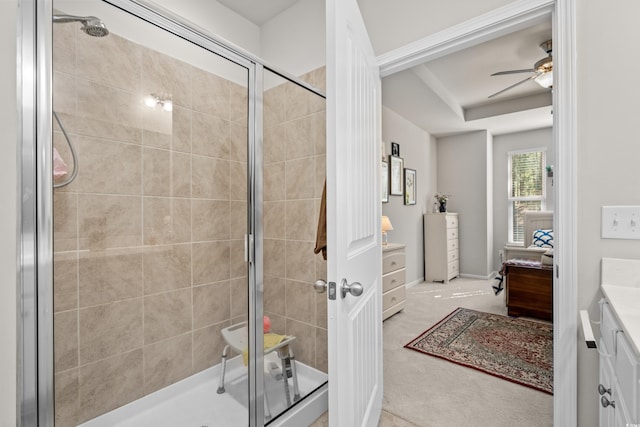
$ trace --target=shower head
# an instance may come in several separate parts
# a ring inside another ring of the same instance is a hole
[[[53,23],[60,23],[79,22],[83,24],[81,30],[92,37],[103,37],[108,35],[109,31],[104,23],[99,18],[92,16],[84,16],[62,15],[53,15]]]

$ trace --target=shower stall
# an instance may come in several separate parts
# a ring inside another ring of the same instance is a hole
[[[314,251],[325,173],[325,131],[324,68],[295,77],[264,65],[258,59],[188,25],[179,18],[143,2],[120,0],[54,0],[50,9],[37,12],[51,20],[50,70],[41,87],[50,87],[51,104],[37,107],[49,117],[49,135],[39,135],[37,151],[42,157],[36,181],[41,193],[35,217],[42,225],[38,242],[38,311],[43,314],[35,322],[39,347],[36,364],[40,367],[38,414],[42,426],[195,426],[286,425],[287,419],[312,420],[326,409],[327,337],[326,295],[314,292],[313,282],[326,278],[326,262]]]

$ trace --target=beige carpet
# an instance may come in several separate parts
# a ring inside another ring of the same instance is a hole
[[[425,330],[425,325],[434,324],[459,306],[476,310],[506,315],[503,292],[496,297],[491,288],[495,281],[484,281],[465,279],[455,279],[448,284],[434,283],[422,283],[407,289],[407,306],[405,310],[384,322],[384,394],[383,409],[421,427],[475,426],[508,427],[541,427],[553,425],[553,405],[552,396],[539,391],[491,376],[438,358],[429,357],[402,347]]]

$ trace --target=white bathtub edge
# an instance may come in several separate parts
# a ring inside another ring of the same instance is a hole
[[[292,427],[307,426],[311,425],[314,421],[328,410],[328,383],[325,383],[311,395],[306,397],[304,401],[290,409],[275,420],[269,427]]]

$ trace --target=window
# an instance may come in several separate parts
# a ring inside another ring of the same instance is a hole
[[[509,153],[508,199],[509,211],[509,242],[514,243],[524,243],[524,227],[523,214],[525,210],[541,211],[545,209],[546,188],[544,176],[545,164],[545,149],[537,149]]]

